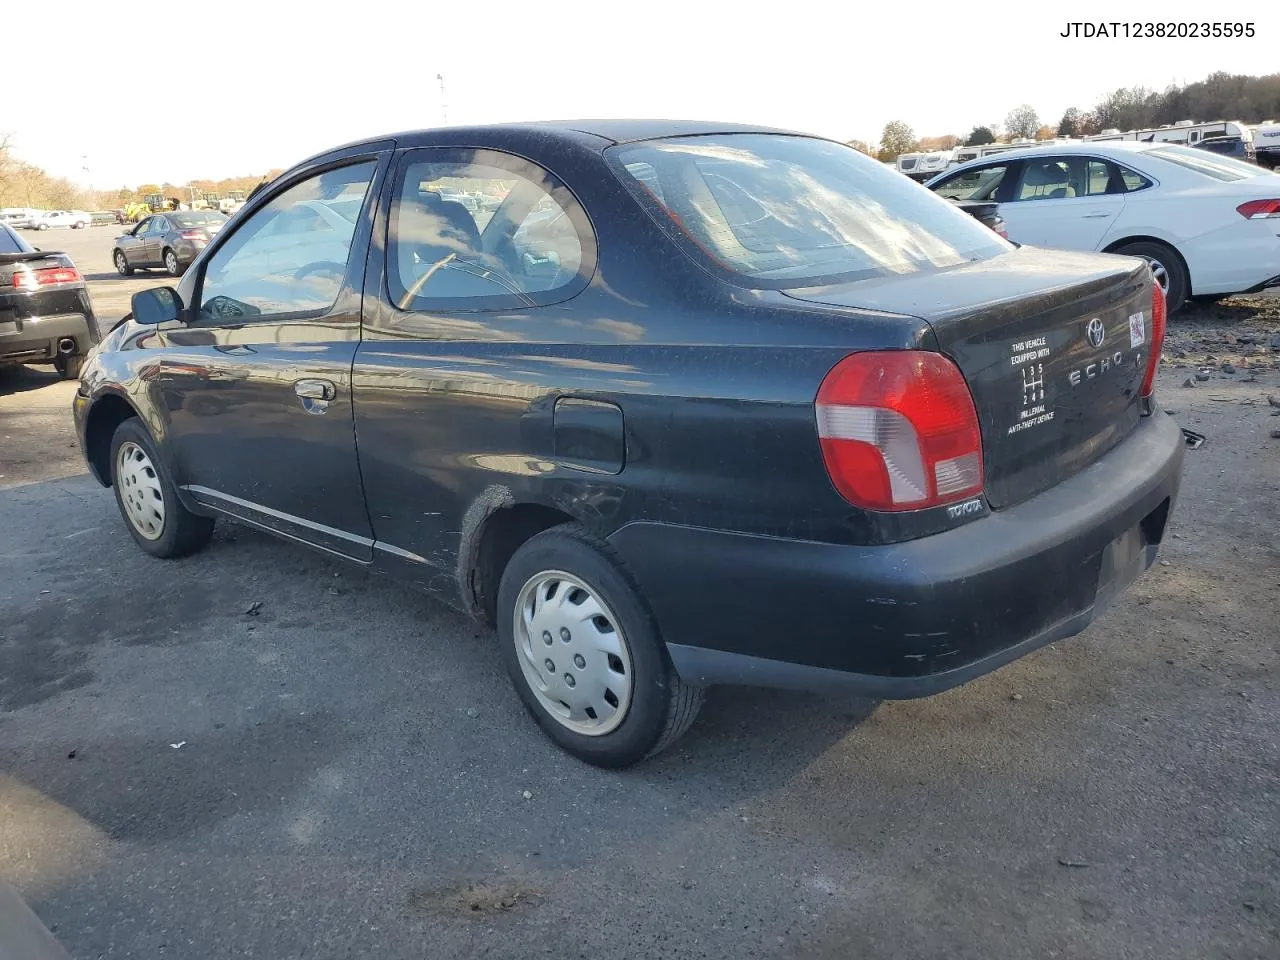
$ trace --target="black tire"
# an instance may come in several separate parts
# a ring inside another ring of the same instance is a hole
[[[1189,277],[1181,256],[1172,248],[1162,243],[1151,241],[1139,241],[1121,246],[1110,252],[1120,255],[1140,257],[1156,263],[1163,267],[1168,277],[1168,287],[1166,291],[1166,307],[1168,314],[1172,314],[1181,308],[1187,297],[1189,289]]]
[[[134,275],[135,269],[129,265],[125,256],[121,250],[117,249],[112,256],[118,273],[122,276],[128,277]]]
[[[118,506],[127,529],[141,548],[151,555],[165,559],[185,556],[203,548],[211,538],[215,519],[191,513],[183,505],[148,432],[138,418],[134,417],[124,421],[118,426],[112,438],[110,450],[110,468],[112,484]],[[119,451],[128,442],[141,448],[148,457],[163,498],[164,515],[162,528],[155,540],[143,536],[135,526],[125,502],[119,475]]]
[[[673,668],[651,613],[612,548],[577,524],[565,524],[536,535],[518,548],[503,572],[498,592],[497,623],[504,661],[519,697],[544,732],[563,749],[587,763],[606,768],[627,767],[672,745],[695,720],[704,698],[704,689],[684,683]],[[624,637],[631,663],[632,685],[631,700],[623,721],[614,730],[598,736],[576,732],[563,725],[538,699],[521,666],[515,633],[516,606],[524,585],[545,571],[561,571],[581,580],[610,608]]]
[[[181,276],[183,271],[182,266],[178,260],[175,252],[170,249],[165,249],[162,254],[162,262],[168,275],[175,277]]]
[[[77,355],[59,355],[55,358],[54,364],[59,377],[64,380],[79,380],[86,357]]]

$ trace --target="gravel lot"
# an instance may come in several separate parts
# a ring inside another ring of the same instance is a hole
[[[757,691],[713,690],[696,728],[670,753],[623,774],[592,770],[560,754],[521,713],[489,633],[418,594],[245,529],[222,523],[211,549],[181,562],[152,561],[132,545],[110,495],[86,476],[68,413],[73,388],[44,367],[0,372],[0,876],[12,882],[76,958],[604,957],[1031,958],[1271,958],[1280,957],[1280,552],[1280,443],[1267,394],[1280,395],[1280,300],[1261,298],[1191,311],[1176,320],[1160,385],[1165,404],[1209,442],[1188,454],[1182,497],[1163,559],[1092,629],[942,697],[884,704]],[[103,319],[120,317],[132,291],[164,278],[117,279],[109,270],[111,228],[43,235],[39,245],[67,249],[87,273]]]

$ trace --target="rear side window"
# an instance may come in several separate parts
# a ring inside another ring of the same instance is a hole
[[[605,151],[616,174],[680,247],[712,270],[747,286],[782,288],[930,271],[1002,253],[1012,248],[988,228],[890,168],[842,144],[805,137],[764,134],[731,134],[674,138],[614,146]],[[661,185],[661,196],[648,189],[633,171],[641,162],[651,167]]]
[[[1141,174],[1131,169],[1121,166],[1117,166],[1126,192],[1133,192],[1151,187],[1152,182]]]
[[[471,310],[509,309],[561,302],[584,289],[594,269],[595,242],[587,216],[567,187],[547,171],[526,160],[495,151],[440,149],[413,152],[398,174],[389,225],[387,281],[391,301],[402,312],[437,308]]]

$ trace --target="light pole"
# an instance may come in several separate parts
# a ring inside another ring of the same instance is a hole
[[[442,125],[447,125],[447,107],[445,89],[445,83],[443,75],[438,73],[437,78],[440,86]]]
[[[83,154],[81,158],[83,163],[82,169],[85,174],[88,185],[90,197],[95,207],[97,206],[96,199],[93,195],[93,190],[91,173],[88,164],[88,156]]]

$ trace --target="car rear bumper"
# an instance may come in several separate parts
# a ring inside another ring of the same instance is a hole
[[[1032,499],[932,537],[885,546],[849,546],[770,538],[655,523],[634,523],[610,537],[652,608],[676,669],[686,681],[842,690],[891,700],[925,696],[959,685],[1052,641],[1080,632],[1155,560],[1177,492],[1184,449],[1181,431],[1160,411],[1142,421],[1129,438],[1081,473]]]
[[[1207,234],[1186,245],[1184,252],[1191,274],[1192,293],[1209,295],[1256,292],[1270,285],[1280,273],[1280,228],[1275,220],[1243,221],[1238,224]]]
[[[73,313],[0,320],[0,363],[35,363],[52,361],[57,354],[59,342],[66,337],[76,341],[75,355],[86,355],[98,341],[96,325],[89,314]]]

